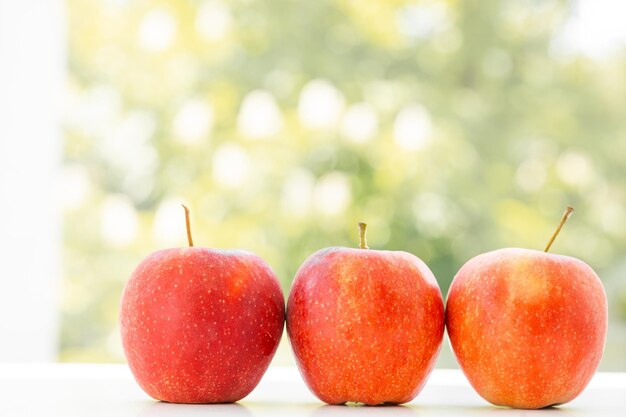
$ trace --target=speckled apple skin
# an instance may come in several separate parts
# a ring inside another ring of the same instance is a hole
[[[284,327],[285,307],[283,295],[277,279],[267,264],[259,257],[243,251],[225,251],[196,247],[177,249],[167,249],[151,254],[139,264],[126,286],[122,297],[120,317],[122,343],[130,368],[138,383],[148,395],[159,400],[177,403],[218,403],[239,401],[253,390],[266,370],[277,348]]]
[[[300,268],[293,282],[287,306],[287,330],[299,369],[310,390],[323,401],[330,404],[357,402],[373,405],[385,403],[400,404],[412,400],[421,390],[433,368],[441,346],[444,329],[444,310],[441,292],[433,274],[423,262],[410,253],[334,247],[319,251],[307,259]]]
[[[575,258],[525,249],[507,248],[483,254],[471,259],[459,270],[452,283],[448,294],[446,310],[446,322],[452,348],[463,371],[472,385],[482,397],[493,404],[518,408],[535,409],[569,402],[581,393],[595,373],[603,353],[607,328],[607,300],[602,283],[590,266]]]

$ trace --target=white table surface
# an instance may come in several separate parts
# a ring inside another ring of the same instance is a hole
[[[181,417],[208,416],[250,417],[255,416],[325,416],[358,417],[413,416],[417,417],[440,416],[535,416],[549,414],[553,417],[582,416],[626,416],[626,373],[598,373],[584,392],[574,401],[558,408],[533,411],[495,407],[482,400],[472,389],[459,370],[436,369],[424,389],[413,402],[404,406],[367,407],[329,406],[323,404],[308,391],[296,369],[287,367],[270,367],[260,384],[250,395],[237,404],[211,405],[177,405],[154,401],[139,389],[126,365],[43,364],[0,364],[0,416],[38,416],[89,417],[99,416],[132,417],[148,417],[171,416]]]

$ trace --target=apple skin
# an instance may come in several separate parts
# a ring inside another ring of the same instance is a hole
[[[228,251],[191,247],[158,251],[150,255],[139,264],[126,286],[121,301],[120,319],[122,343],[131,370],[138,383],[147,394],[158,400],[177,403],[221,403],[238,401],[252,391],[266,370],[277,348],[284,326],[285,305],[283,295],[277,279],[267,264],[259,257],[243,251]]]
[[[303,263],[295,277],[288,300],[287,315],[287,330],[299,370],[310,390],[323,401],[330,404],[357,402],[373,405],[385,403],[400,404],[412,400],[420,391],[432,370],[441,347],[444,329],[444,312],[443,301],[437,281],[426,265],[415,256],[405,252],[333,247],[316,252]]]
[[[469,261],[459,270],[452,283],[448,294],[446,310],[446,323],[451,345],[461,367],[471,384],[482,397],[493,404],[517,408],[534,409],[567,403],[580,394],[595,373],[603,353],[607,329],[607,300],[602,283],[590,266],[575,258],[526,249],[507,248],[479,255]]]

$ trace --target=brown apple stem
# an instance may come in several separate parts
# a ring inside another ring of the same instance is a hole
[[[188,208],[188,207],[183,204],[182,205],[183,209],[184,207],[185,213],[186,229],[187,233],[188,243],[190,247],[194,247],[193,242],[191,231],[190,220],[190,212]]]
[[[359,245],[360,249],[369,249],[368,245],[367,247],[366,232],[367,224],[362,222],[358,222],[359,234]]]
[[[574,210],[572,206],[568,206],[565,211],[563,215],[557,228],[546,246],[544,250],[544,252],[548,252],[551,246],[560,232],[563,226],[568,219],[571,215]]]

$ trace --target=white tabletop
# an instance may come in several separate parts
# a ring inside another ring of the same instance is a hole
[[[582,395],[572,402],[558,408],[535,411],[515,410],[493,406],[478,397],[459,370],[436,369],[421,394],[407,406],[366,407],[326,406],[309,393],[296,368],[271,367],[257,388],[239,404],[213,405],[176,405],[154,401],[141,391],[125,365],[100,365],[68,364],[26,365],[0,364],[0,416],[38,416],[88,417],[105,416],[125,417],[192,416],[247,416],[317,416],[371,416],[382,417],[386,415],[423,417],[434,416],[526,416],[550,413],[554,416],[626,416],[626,373],[598,373]]]

